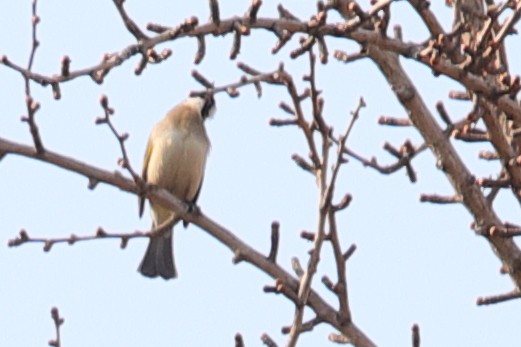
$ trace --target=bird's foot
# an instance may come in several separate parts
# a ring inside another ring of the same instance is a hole
[[[187,212],[191,214],[197,215],[200,214],[200,209],[195,203],[191,202],[187,202],[188,208]]]
[[[198,215],[200,214],[200,209],[195,203],[191,202],[186,202],[188,206],[187,211],[189,214]],[[189,222],[185,221],[183,221],[183,226],[186,228],[189,224]]]

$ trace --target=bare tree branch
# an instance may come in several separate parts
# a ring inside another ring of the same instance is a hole
[[[411,182],[416,182],[417,176],[411,160],[428,148],[432,150],[439,169],[443,171],[454,188],[454,195],[422,194],[419,201],[441,204],[463,204],[474,219],[471,229],[486,239],[514,283],[514,289],[509,293],[477,299],[477,305],[496,304],[521,297],[521,251],[512,238],[521,235],[521,227],[501,220],[492,205],[499,191],[511,193],[521,206],[521,106],[518,97],[521,87],[521,78],[510,74],[506,57],[506,38],[513,33],[521,18],[521,0],[510,0],[500,4],[479,0],[448,0],[447,5],[454,7],[454,20],[451,32],[445,32],[426,0],[407,0],[430,33],[424,42],[406,42],[400,24],[393,27],[394,37],[389,37],[389,25],[396,0],[374,0],[366,10],[355,0],[318,1],[315,13],[303,21],[281,4],[277,7],[278,18],[258,17],[262,0],[252,0],[242,16],[222,17],[218,0],[209,0],[210,20],[202,24],[194,15],[176,26],[148,23],[146,35],[124,8],[124,0],[112,0],[127,31],[135,38],[135,42],[116,52],[106,53],[98,64],[73,70],[70,56],[63,56],[58,74],[45,75],[32,71],[38,46],[37,29],[40,18],[37,13],[37,0],[32,0],[32,43],[27,66],[15,63],[6,56],[0,56],[0,64],[20,74],[25,82],[25,102],[28,114],[21,119],[28,124],[34,148],[0,138],[0,160],[8,154],[18,155],[52,164],[86,177],[90,190],[102,182],[133,194],[143,196],[172,210],[180,218],[200,227],[231,250],[234,264],[246,261],[272,277],[275,283],[264,287],[266,293],[282,294],[295,305],[292,324],[281,329],[288,336],[287,346],[296,346],[300,335],[323,323],[329,324],[340,333],[328,336],[331,342],[366,347],[375,345],[353,322],[348,297],[346,262],[357,248],[354,244],[344,251],[336,215],[349,206],[353,196],[347,193],[335,204],[335,190],[341,166],[347,162],[348,156],[384,174],[394,173],[404,167]],[[117,171],[112,173],[45,149],[34,117],[41,105],[32,98],[31,83],[50,86],[55,100],[62,97],[60,85],[87,75],[100,85],[110,71],[138,54],[141,58],[133,71],[139,76],[149,64],[158,64],[171,56],[172,50],[155,51],[158,45],[188,37],[198,40],[194,63],[199,64],[206,56],[206,35],[233,35],[229,58],[237,59],[247,35],[260,29],[275,35],[273,55],[286,45],[291,45],[289,57],[296,60],[306,54],[309,59],[309,71],[302,79],[310,85],[301,92],[282,62],[277,69],[267,73],[258,71],[245,63],[236,64],[246,74],[237,81],[217,86],[196,70],[191,71],[193,78],[204,87],[204,91],[193,91],[192,97],[225,92],[231,97],[238,97],[240,88],[252,85],[260,98],[263,83],[284,87],[291,100],[278,105],[288,118],[271,118],[270,126],[294,126],[302,132],[309,151],[305,155],[296,153],[291,157],[298,166],[316,178],[320,199],[317,210],[317,226],[312,230],[303,230],[299,236],[313,243],[306,266],[302,267],[297,257],[292,258],[293,276],[276,263],[280,237],[279,222],[273,221],[271,228],[271,247],[268,255],[263,255],[199,211],[193,212],[165,190],[147,186],[130,165],[125,145],[128,134],[118,132],[111,119],[113,112],[105,95],[99,100],[105,115],[96,120],[96,124],[106,124],[118,141],[122,156],[118,163],[131,175],[132,181]],[[380,69],[409,118],[379,117],[378,124],[398,127],[415,127],[425,141],[417,146],[407,139],[399,148],[387,142],[383,148],[396,160],[393,164],[382,166],[374,158],[366,159],[347,146],[347,140],[365,102],[362,97],[343,134],[336,138],[324,114],[325,101],[317,87],[316,48],[321,64],[327,64],[332,38],[341,38],[361,45],[359,52],[351,53],[335,50],[333,55],[339,62],[352,63],[361,59],[371,59]],[[400,58],[417,61],[436,76],[443,75],[459,83],[462,90],[449,93],[449,98],[473,103],[469,114],[451,117],[440,100],[436,104],[437,120],[401,65]],[[123,233],[109,232],[100,227],[93,235],[52,238],[31,237],[23,228],[15,239],[9,240],[9,246],[19,246],[28,243],[41,243],[48,252],[56,243],[73,243],[104,238],[119,239],[123,249],[130,239],[154,236],[167,230],[177,221],[173,217],[154,230]],[[479,158],[496,161],[502,165],[495,178],[475,178],[450,141],[490,144],[495,151],[480,151]],[[336,283],[326,275],[322,276],[322,284],[335,294],[339,308],[334,308],[313,289],[313,281],[324,247],[324,242],[330,242],[336,268]],[[60,327],[64,322],[54,307],[51,312],[56,330],[56,339],[49,341],[50,346],[60,347]],[[412,326],[412,346],[420,347],[419,325]],[[328,18],[332,11],[338,12],[345,20],[333,24]],[[266,333],[260,338],[266,346],[278,346]],[[315,313],[312,319],[304,322],[304,313],[307,306]],[[242,335],[236,334],[235,346],[244,346]],[[304,34],[297,43],[292,39],[295,34]],[[331,157],[331,147],[337,148],[336,156]],[[308,113],[303,106],[312,104]]]
[[[61,337],[60,330],[61,324],[62,326],[64,322],[64,318],[60,317],[58,309],[54,306],[51,310],[51,317],[53,320],[55,327],[56,337],[48,342],[49,346],[56,347],[61,347]]]
[[[362,44],[372,44],[384,50],[398,53],[404,57],[416,59],[432,68],[438,74],[442,74],[458,81],[471,91],[482,95],[489,100],[496,101],[501,111],[521,122],[521,106],[506,95],[499,94],[501,87],[492,85],[479,76],[471,74],[461,74],[460,66],[443,59],[432,59],[433,48],[411,43],[405,43],[399,40],[383,37],[378,33],[357,29],[359,24],[340,23],[334,24],[319,23],[317,27],[310,29],[308,23],[295,20],[281,19],[259,18],[253,23],[246,23],[244,18],[221,19],[218,26],[212,22],[198,26],[198,20],[193,16],[177,27],[168,29],[149,39],[143,39],[139,43],[131,45],[117,53],[108,54],[102,63],[89,68],[73,71],[68,76],[58,75],[51,77],[31,72],[11,62],[7,57],[3,56],[0,60],[3,64],[19,72],[28,78],[43,85],[61,83],[85,75],[91,76],[96,82],[101,83],[108,71],[136,54],[146,52],[158,44],[184,37],[198,37],[217,34],[222,35],[235,32],[237,24],[246,26],[246,24],[253,29],[262,29],[270,31],[279,37],[281,32],[286,32],[290,36],[296,33],[306,33],[311,34],[310,38],[330,36],[348,38]],[[368,14],[363,16],[365,22],[372,17]],[[200,51],[197,56],[201,56]]]
[[[370,57],[376,62],[391,86],[398,99],[407,110],[413,122],[433,151],[439,166],[447,175],[451,183],[480,228],[488,229],[492,226],[501,226],[502,223],[476,184],[475,180],[453,147],[444,135],[409,78],[401,67],[396,54],[383,51],[372,45],[369,53]],[[498,256],[509,270],[509,274],[516,285],[521,287],[521,252],[517,246],[512,240],[494,237],[487,237],[491,245]],[[503,98],[498,98],[498,106]]]
[[[198,226],[229,248],[233,253],[240,252],[241,256],[241,261],[245,261],[254,265],[281,283],[284,288],[284,294],[289,297],[288,292],[297,293],[299,282],[282,268],[245,243],[232,233],[207,217],[201,212],[197,214],[189,213],[187,206],[163,189],[149,190],[145,191],[145,197],[156,203],[173,210],[180,218]],[[112,173],[50,151],[46,151],[44,156],[35,153],[34,149],[28,146],[19,144],[0,138],[0,154],[13,154],[35,159],[49,163],[84,176],[90,179],[109,184],[129,193],[138,194],[140,189],[133,181],[124,177],[118,172]],[[375,346],[352,321],[346,325],[341,324],[336,314],[336,310],[327,303],[314,291],[310,290],[306,303],[316,314],[321,319],[351,338],[359,346]]]

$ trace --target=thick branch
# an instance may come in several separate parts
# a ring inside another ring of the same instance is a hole
[[[250,263],[263,271],[273,278],[283,282],[292,292],[297,292],[300,282],[282,268],[248,245],[232,233],[209,218],[202,213],[196,214],[188,213],[185,205],[164,189],[154,189],[145,191],[146,197],[159,204],[175,211],[176,215],[190,223],[198,226],[229,248],[235,254],[240,253],[241,260]],[[129,193],[138,194],[139,188],[135,182],[122,176],[119,172],[111,173],[79,161],[47,150],[43,155],[38,155],[32,147],[15,143],[0,138],[0,156],[7,154],[15,154],[49,163],[84,176],[90,179],[109,184]],[[326,302],[312,289],[306,302],[320,319],[336,328],[343,334],[350,337],[356,346],[376,346],[352,323],[343,326],[338,320],[335,309]]]
[[[174,28],[170,28],[151,38],[129,46],[118,53],[113,54],[105,61],[90,68],[72,71],[66,76],[59,74],[50,77],[28,71],[11,62],[4,56],[0,61],[34,81],[43,85],[47,85],[71,80],[80,76],[92,75],[100,71],[106,71],[122,63],[134,55],[143,52],[145,48],[151,48],[161,43],[178,39],[184,37],[199,37],[207,35],[222,35],[232,33],[236,30],[237,23],[248,26],[252,29],[262,29],[270,31],[277,35],[281,32],[286,32],[290,36],[296,33],[307,33],[318,37],[331,36],[351,39],[361,44],[372,44],[383,50],[395,52],[407,58],[416,59],[432,68],[439,74],[443,74],[462,83],[468,89],[483,96],[492,101],[496,100],[500,110],[521,122],[521,106],[507,95],[499,96],[497,87],[487,82],[484,78],[468,73],[462,73],[461,67],[442,59],[431,61],[430,56],[422,56],[417,54],[425,47],[423,45],[402,42],[401,40],[384,37],[380,33],[362,29],[346,23],[323,24],[311,30],[307,22],[283,19],[259,18],[253,23],[241,23],[243,19],[233,18],[221,20],[218,26],[214,23],[208,23],[201,25],[197,25],[197,18],[190,18],[186,23]]]
[[[398,99],[408,112],[412,122],[421,133],[428,145],[432,150],[437,159],[438,165],[446,174],[456,191],[462,198],[464,204],[474,218],[479,230],[487,230],[493,226],[502,226],[501,222],[482,193],[480,188],[452,145],[446,137],[400,64],[396,54],[383,51],[375,46],[371,46],[368,53],[380,69],[388,81]],[[508,269],[511,277],[517,287],[521,286],[521,252],[515,243],[510,239],[495,237],[487,237],[493,249]]]

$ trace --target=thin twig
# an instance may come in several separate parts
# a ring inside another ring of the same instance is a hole
[[[242,335],[239,333],[238,332],[235,336],[235,347],[245,347],[245,346]]]
[[[264,333],[263,333],[261,337],[261,341],[264,342],[262,343],[268,347],[278,347],[278,346],[274,341],[268,334]]]
[[[36,51],[40,44],[37,38],[37,26],[40,22],[40,18],[37,13],[37,0],[33,0],[32,5],[32,44],[27,67],[24,71],[27,73],[22,74],[25,82],[25,93],[26,99],[27,117],[22,117],[21,120],[27,122],[33,141],[36,151],[39,155],[43,155],[45,151],[38,127],[35,120],[35,114],[40,107],[39,103],[34,100],[31,94],[31,87],[30,89],[31,80],[29,76],[33,66]],[[2,61],[7,61],[7,59],[2,59]]]
[[[119,14],[123,21],[128,31],[138,40],[145,40],[149,39],[149,38],[128,15],[125,10],[123,5],[124,1],[125,0],[113,0],[114,3],[117,9]]]
[[[351,313],[350,313],[348,296],[346,274],[346,259],[349,257],[344,257],[341,248],[335,216],[335,210],[331,209],[328,214],[329,227],[330,231],[329,233],[335,259],[337,274],[337,283],[333,288],[339,302],[339,318],[342,322],[346,323],[351,320]]]
[[[451,196],[443,196],[436,194],[421,194],[420,199],[421,202],[428,202],[438,204],[448,204],[459,203],[463,202],[461,197],[457,195]]]
[[[414,324],[412,327],[412,347],[420,347],[420,341],[421,341],[420,337],[420,333],[418,324]]]
[[[334,289],[339,301],[339,312],[340,320],[345,323],[349,322],[351,318],[348,301],[347,285],[345,263],[347,257],[343,255],[339,238],[335,215],[336,215],[337,210],[333,208],[328,208],[329,236],[334,253],[337,272],[337,283]],[[343,148],[345,148],[347,140],[357,119],[359,118],[361,108],[366,106],[364,99],[360,97],[356,110],[352,112],[352,116],[344,134],[340,137],[338,147],[336,163],[334,164],[332,176],[328,188],[328,194],[332,194],[341,164],[345,162],[343,158]],[[327,197],[330,201],[331,196]]]
[[[320,200],[318,226],[310,259],[309,259],[307,268],[300,281],[298,296],[298,304],[296,305],[294,317],[290,332],[290,336],[287,343],[288,347],[296,345],[300,334],[303,330],[302,320],[304,311],[303,309],[310,292],[312,280],[318,264],[322,245],[325,237],[325,225],[328,213],[332,208],[331,202],[336,181],[341,164],[345,162],[341,148],[344,148],[347,140],[355,122],[358,119],[361,108],[365,106],[364,98],[360,98],[358,105],[351,118],[344,134],[340,137],[336,160],[329,182],[327,182],[327,173],[329,150],[330,132],[326,126],[321,130],[322,144],[321,170],[317,174],[317,181],[319,185]],[[343,289],[340,293],[339,299],[343,306],[341,322],[347,323],[350,319],[350,315],[347,303],[347,289],[345,284]],[[309,64],[315,64],[312,59]],[[336,232],[336,230],[331,230],[331,232]]]
[[[260,73],[250,77],[241,78],[240,81],[231,83],[224,85],[215,87],[212,83],[209,82],[202,83],[206,88],[208,84],[212,90],[212,93],[215,94],[224,92],[230,94],[230,90],[235,90],[239,88],[247,85],[254,84],[261,82],[278,85],[284,85],[284,80],[280,70],[276,70],[268,73]],[[205,90],[203,91],[194,91],[190,92],[189,96],[200,96],[204,95],[209,91]],[[194,75],[192,76],[201,83],[202,80]],[[242,67],[246,65],[243,63],[238,63],[238,67]],[[203,77],[207,81],[199,72],[197,75]]]
[[[55,329],[56,337],[48,342],[48,345],[54,347],[61,347],[61,337],[60,330],[61,324],[62,326],[64,322],[64,318],[60,317],[58,309],[54,306],[51,310],[51,317],[54,323],[55,327]]]
[[[487,305],[501,303],[507,301],[521,298],[521,291],[518,289],[513,290],[513,291],[503,294],[485,297],[480,297],[476,300],[477,305]]]
[[[441,34],[444,34],[444,30],[434,14],[429,8],[428,1],[422,0],[407,0],[417,12],[427,27],[432,37],[434,38]]]
[[[268,257],[269,260],[273,262],[277,262],[276,261],[278,250],[280,235],[279,237],[280,231],[279,233],[280,226],[279,222],[275,221],[273,221],[271,227],[271,246],[270,251]]]
[[[94,235],[79,236],[72,234],[68,237],[49,238],[31,237],[25,229],[22,229],[17,237],[8,241],[8,247],[16,247],[28,243],[39,243],[44,245],[43,249],[45,252],[49,252],[54,244],[66,243],[70,245],[73,245],[78,242],[83,242],[98,239],[120,239],[120,246],[124,249],[128,243],[129,240],[137,238],[149,238],[153,236],[160,235],[169,230],[177,221],[172,217],[167,220],[156,228],[146,231],[136,231],[129,233],[120,233],[108,232],[99,226]]]
[[[106,95],[102,95],[100,98],[100,104],[104,111],[104,117],[96,118],[96,124],[107,124],[111,131],[118,141],[123,158],[119,159],[118,162],[122,168],[126,169],[131,175],[136,183],[141,182],[141,178],[133,169],[130,163],[128,155],[126,150],[125,143],[129,136],[128,133],[119,134],[112,122],[111,117],[114,113],[114,109],[108,106],[108,99]]]

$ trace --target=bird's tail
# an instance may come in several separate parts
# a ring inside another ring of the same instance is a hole
[[[173,251],[173,232],[169,230],[166,234],[150,238],[150,240],[144,257],[138,269],[141,274],[147,277],[155,277],[160,276],[165,279],[177,278],[177,273],[174,260]]]

